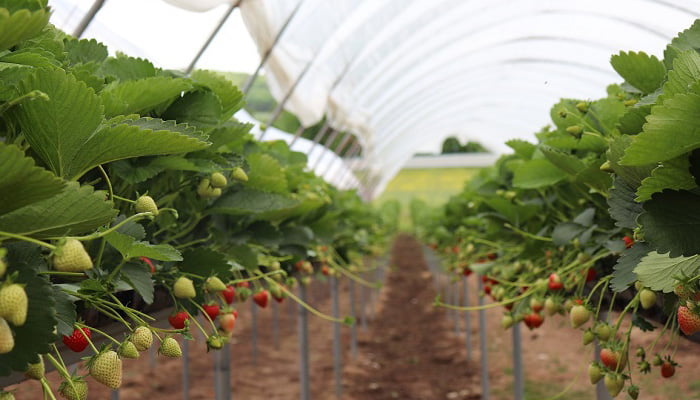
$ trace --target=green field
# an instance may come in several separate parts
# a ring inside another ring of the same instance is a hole
[[[476,174],[479,168],[434,168],[430,169],[404,169],[389,183],[385,191],[375,200],[378,204],[390,200],[398,200],[403,206],[407,206],[414,197],[420,199],[432,206],[438,206],[444,203],[452,196],[460,192],[466,181]]]

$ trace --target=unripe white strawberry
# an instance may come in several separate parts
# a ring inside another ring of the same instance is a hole
[[[139,326],[141,327],[136,328],[131,336],[130,340],[135,346],[138,351],[144,351],[150,348],[153,342],[153,335],[150,329],[144,326]]]
[[[170,337],[166,337],[162,342],[159,349],[159,353],[164,356],[174,358],[178,358],[182,356],[182,352],[179,344],[174,338]]]
[[[15,326],[22,326],[26,322],[28,307],[28,299],[23,286],[15,283],[1,287],[0,290],[0,316]]]
[[[0,354],[4,354],[8,353],[13,350],[15,344],[13,334],[7,322],[2,318],[0,318]]]
[[[217,188],[222,188],[226,186],[228,182],[227,179],[224,175],[219,172],[215,172],[211,174],[210,179],[210,183],[212,187]]]
[[[244,170],[240,167],[237,167],[233,169],[232,174],[232,178],[235,180],[242,182],[247,182],[248,180],[248,176]]]
[[[87,400],[87,393],[88,389],[87,384],[82,378],[71,378],[71,382],[63,381],[59,387],[59,393],[67,400]]]
[[[122,380],[122,362],[118,355],[115,351],[109,350],[96,355],[91,361],[89,368],[90,374],[97,381],[112,389],[116,389],[120,387]]]
[[[54,251],[53,262],[54,269],[64,272],[82,272],[93,268],[92,260],[80,241],[71,238],[66,240],[65,244]]]
[[[212,276],[207,279],[205,283],[205,287],[207,291],[212,292],[220,292],[226,290],[226,286],[218,277],[214,276]]]

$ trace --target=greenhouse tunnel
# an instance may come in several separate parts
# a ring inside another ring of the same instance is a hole
[[[700,106],[700,2],[681,0],[183,0],[0,0],[0,400],[9,399],[411,399],[692,399],[700,396],[700,381],[693,368],[700,355]]]

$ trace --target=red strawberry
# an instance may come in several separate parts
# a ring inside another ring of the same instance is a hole
[[[457,246],[453,246],[452,251],[455,254],[459,254],[459,247]]]
[[[173,314],[168,317],[168,320],[171,326],[176,329],[181,329],[185,328],[185,321],[189,320],[189,315],[184,311],[180,311],[174,314]]]
[[[265,308],[267,306],[269,299],[269,292],[266,290],[260,290],[260,291],[253,295],[253,299],[257,305],[261,307],[261,308]]]
[[[634,239],[628,236],[624,236],[622,240],[624,241],[626,248],[630,248],[635,244]]]
[[[243,281],[245,282],[239,282],[235,285],[238,287],[243,287],[248,288],[250,287],[250,283],[247,281]]]
[[[536,313],[540,312],[544,307],[544,305],[542,301],[540,299],[532,298],[530,301],[530,306],[532,310]]]
[[[212,321],[216,319],[220,312],[220,309],[218,304],[208,304],[202,306],[203,309]]]
[[[596,273],[595,269],[591,268],[589,268],[586,273],[586,282],[590,282],[594,280],[595,280],[597,274]]]
[[[531,330],[537,328],[542,325],[544,321],[544,317],[541,315],[537,313],[533,312],[524,316],[523,320],[527,327],[531,329]]]
[[[237,319],[239,314],[238,311],[236,309],[232,309],[234,310],[231,310],[231,312]]]
[[[602,363],[607,367],[612,370],[621,370],[625,367],[626,363],[626,354],[618,350],[614,350],[610,348],[603,348],[600,352],[600,358]]]
[[[664,361],[660,369],[662,377],[667,378],[668,378],[672,377],[675,373],[675,367],[672,362],[668,361]]]
[[[235,288],[231,285],[227,285],[225,290],[221,292],[220,292],[222,296],[227,304],[232,304],[235,298]]]
[[[323,265],[321,269],[321,273],[325,276],[329,276],[330,272],[330,270],[328,266],[327,265]]]
[[[140,257],[140,260],[145,263],[150,267],[150,271],[153,275],[156,271],[155,267],[153,263],[149,258],[145,257],[141,256],[143,257]]]
[[[69,336],[63,336],[62,340],[64,344],[74,352],[81,352],[85,350],[88,345],[88,341],[87,338],[91,338],[91,332],[89,328],[86,327],[78,329],[74,329],[73,333]]]
[[[486,283],[490,280],[489,279],[486,275],[482,275],[482,278],[481,276],[482,283]]]
[[[497,259],[498,255],[495,253],[489,253],[488,252],[487,257],[489,260],[493,260]]]
[[[700,315],[697,314],[692,310],[685,306],[678,306],[677,317],[680,328],[683,333],[688,336],[700,331]]]
[[[463,271],[463,275],[465,276],[469,276],[471,275],[473,271],[468,267],[464,267]]]
[[[548,283],[548,288],[553,291],[561,290],[564,286],[558,274],[554,273],[553,273],[549,276]]]
[[[492,290],[491,286],[487,285],[486,286],[485,284],[483,289],[485,294],[490,295]]]

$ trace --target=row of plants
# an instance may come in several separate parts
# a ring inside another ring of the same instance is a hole
[[[700,330],[700,241],[697,234],[700,224],[700,97],[700,20],[674,38],[665,50],[663,60],[638,51],[621,52],[611,57],[611,64],[625,82],[607,87],[607,96],[598,100],[564,99],[551,108],[552,124],[535,134],[535,143],[515,139],[506,143],[514,150],[467,183],[464,190],[434,215],[420,215],[419,235],[444,256],[445,264],[455,277],[477,272],[483,279],[484,293],[495,300],[486,307],[505,307],[502,325],[506,328],[520,322],[535,330],[551,315],[568,314],[573,328],[580,330],[584,344],[601,341],[600,362],[592,362],[589,367],[591,384],[602,380],[613,397],[624,391],[635,400],[640,394],[634,375],[655,371],[666,379],[674,375],[677,364],[674,360],[680,336],[691,336]],[[630,336],[635,329],[658,332],[658,337],[647,347],[634,346]],[[612,310],[620,311],[613,320],[602,317]],[[669,338],[666,346],[656,346],[663,335]],[[456,308],[437,299],[436,304]],[[631,315],[631,324],[623,323]]]
[[[284,141],[258,142],[248,133],[251,127],[232,117],[244,104],[244,96],[231,82],[211,71],[182,72],[157,68],[147,60],[120,54],[110,57],[106,46],[94,40],[78,40],[52,26],[46,0],[0,0],[0,263],[0,377],[19,370],[40,381],[48,398],[87,399],[86,374],[114,390],[121,385],[122,362],[157,344],[162,356],[180,357],[177,334],[191,340],[190,329],[202,330],[209,349],[220,349],[232,335],[237,315],[235,304],[251,298],[262,308],[273,298],[279,302],[289,297],[299,302],[292,289],[298,284],[306,284],[317,274],[346,276],[357,281],[364,256],[379,254],[385,234],[381,215],[367,207],[353,191],[338,191],[306,169],[306,155],[291,150]],[[72,351],[87,352],[85,368],[69,374],[56,342],[60,340]],[[154,327],[153,310],[173,306],[169,329]],[[46,359],[64,378],[59,388],[51,388],[43,374]],[[123,337],[112,337],[99,327],[115,322],[123,325]],[[336,320],[304,305],[316,314],[335,322],[353,323],[352,318]],[[0,399],[14,399],[13,393],[0,391]],[[106,340],[106,345],[95,346],[96,336]]]

